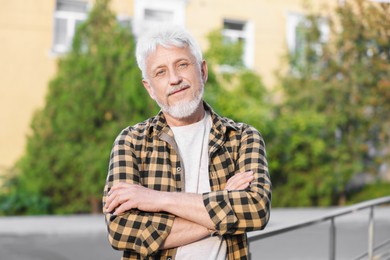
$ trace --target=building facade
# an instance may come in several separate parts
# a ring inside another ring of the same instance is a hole
[[[26,137],[30,130],[30,122],[35,111],[44,105],[48,82],[55,76],[58,57],[67,52],[71,43],[77,24],[85,20],[94,0],[0,0],[0,151],[0,174],[11,167],[24,152]],[[306,14],[301,0],[152,0],[111,0],[111,6],[121,23],[129,24],[136,36],[154,26],[163,22],[183,26],[193,33],[204,50],[208,48],[207,36],[212,30],[221,29],[225,38],[231,41],[242,41],[244,46],[243,61],[245,66],[256,71],[268,87],[272,87],[276,82],[274,73],[283,67],[282,57],[286,54],[287,50],[294,51],[298,46],[296,27]],[[311,0],[312,6],[318,9],[332,8],[340,2],[336,0]],[[326,35],[326,26],[323,33]]]

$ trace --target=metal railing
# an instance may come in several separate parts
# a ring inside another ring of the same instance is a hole
[[[374,226],[375,222],[374,215],[374,210],[375,206],[377,206],[390,203],[390,196],[384,197],[367,201],[350,206],[348,206],[338,210],[336,210],[328,214],[298,223],[283,227],[277,228],[273,230],[267,232],[261,233],[254,235],[248,237],[249,242],[253,242],[258,240],[277,235],[302,228],[321,223],[328,221],[330,221],[330,235],[329,260],[336,260],[336,230],[335,219],[342,216],[349,214],[354,213],[361,210],[369,208],[368,233],[368,251],[355,258],[356,260],[361,259],[368,257],[368,259],[373,260],[374,251],[387,245],[390,245],[390,239],[385,241],[379,245],[374,248]]]

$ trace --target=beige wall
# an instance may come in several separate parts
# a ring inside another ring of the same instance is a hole
[[[276,82],[274,74],[275,70],[280,68],[282,56],[286,53],[287,48],[286,43],[286,32],[287,16],[288,12],[304,13],[303,0],[267,0],[263,1],[255,0],[215,0],[211,1],[201,0],[193,0],[189,2],[187,10],[187,28],[200,40],[202,47],[207,48],[206,36],[211,30],[223,27],[223,19],[226,18],[239,20],[250,21],[254,24],[255,36],[255,53],[254,70],[258,72],[262,77],[267,86],[272,87]],[[318,8],[326,5],[335,6],[338,0],[312,0],[313,6]],[[326,9],[322,8],[323,12]]]
[[[53,14],[55,7],[55,0],[0,0],[0,117],[0,175],[3,170],[12,166],[24,151],[26,138],[34,111],[43,106],[48,83],[55,74],[57,57],[51,51],[52,44]],[[134,12],[132,1],[126,0],[112,0],[112,7],[118,14],[131,16]]]
[[[51,53],[53,15],[55,0],[0,0],[0,142],[0,174],[2,169],[11,167],[23,152],[31,118],[35,110],[43,106],[48,82],[54,75],[56,71],[56,56]],[[187,0],[186,26],[200,42],[203,48],[207,49],[207,42],[205,36],[212,30],[222,26],[224,18],[247,20],[254,22],[255,36],[255,70],[260,73],[267,85],[272,86],[275,82],[273,74],[280,64],[280,57],[285,51],[285,30],[287,13],[293,11],[302,12],[301,0],[191,0]],[[112,7],[120,15],[134,16],[134,0],[112,0]],[[336,4],[337,0],[313,0],[316,6],[325,2]]]
[[[134,0],[111,0],[111,7],[114,12],[115,12],[119,15],[124,15],[133,16],[134,12]]]
[[[21,0],[0,0],[0,114],[0,167],[9,167],[20,155],[24,149],[25,137],[28,131],[31,117],[34,110],[43,104],[48,79],[53,76],[55,60],[50,56],[51,38],[52,16],[54,5],[53,1]]]

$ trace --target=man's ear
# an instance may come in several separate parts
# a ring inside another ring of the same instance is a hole
[[[204,84],[205,82],[206,84],[208,77],[208,68],[207,64],[205,60],[203,60],[201,66],[201,76]]]
[[[155,100],[155,96],[153,88],[151,87],[149,82],[147,80],[143,79],[142,81],[143,85],[148,92],[150,96],[153,100]]]

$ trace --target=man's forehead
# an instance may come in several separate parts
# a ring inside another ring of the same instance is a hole
[[[151,65],[155,63],[175,62],[175,61],[183,59],[187,59],[191,60],[195,58],[194,57],[190,50],[187,46],[181,47],[172,46],[166,47],[159,45],[158,44],[157,48],[148,55],[146,60],[147,64]]]

